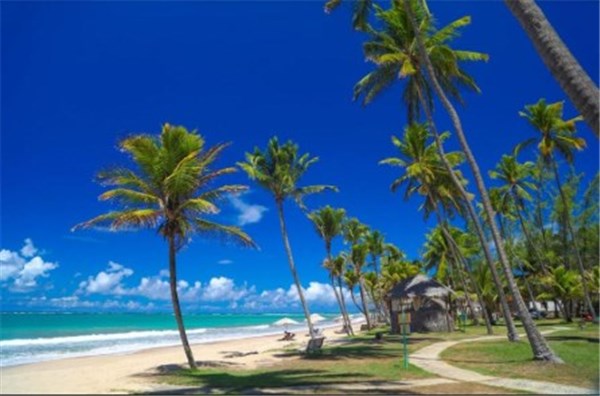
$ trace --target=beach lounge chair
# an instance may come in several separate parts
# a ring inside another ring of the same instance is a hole
[[[306,349],[306,353],[309,354],[320,353],[322,350],[322,348],[325,337],[323,336],[319,337],[313,338],[310,339]]]
[[[295,333],[290,333],[292,332],[285,331],[284,334],[284,336],[280,339],[277,341],[288,341],[294,339],[295,335]]]

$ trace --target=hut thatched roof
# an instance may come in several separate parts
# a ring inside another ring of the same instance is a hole
[[[431,298],[438,298],[447,296],[454,293],[451,289],[435,280],[430,278],[427,276],[419,273],[418,275],[408,278],[395,285],[388,295],[389,298],[396,299],[396,298],[407,299],[419,296],[425,296]]]

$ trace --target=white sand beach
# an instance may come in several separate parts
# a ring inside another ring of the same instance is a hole
[[[149,349],[125,355],[107,355],[66,359],[1,368],[0,392],[4,394],[13,394],[84,393],[88,394],[141,392],[150,391],[157,385],[145,375],[155,372],[159,366],[170,365],[184,365],[185,357],[181,346]],[[252,368],[274,364],[279,359],[295,359],[296,357],[283,357],[275,356],[285,347],[305,348],[309,338],[305,336],[306,332],[298,332],[293,341],[277,341],[282,335],[268,336],[192,345],[196,360],[203,362],[223,362],[241,368]],[[336,334],[340,327],[324,329],[323,333],[326,337],[325,344],[338,341],[346,334]],[[257,352],[246,356],[234,357],[225,357],[232,352],[248,353]]]

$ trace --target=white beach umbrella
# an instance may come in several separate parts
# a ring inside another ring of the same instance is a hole
[[[278,326],[285,326],[286,330],[288,325],[295,325],[300,323],[288,317],[285,317],[273,323],[273,325]]]
[[[321,321],[326,320],[326,318],[318,314],[311,314],[310,317],[311,321],[315,323]]]

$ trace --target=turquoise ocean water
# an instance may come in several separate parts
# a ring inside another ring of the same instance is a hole
[[[0,366],[9,366],[71,357],[126,353],[149,348],[176,345],[180,342],[173,314],[164,313],[146,314],[122,313],[21,313],[0,313]],[[184,317],[190,343],[201,343],[282,333],[283,327],[273,325],[279,319],[286,317],[299,321],[299,325],[288,326],[289,330],[306,331],[302,314],[191,314]],[[335,315],[324,315],[325,320],[318,324],[323,327],[332,326]]]

